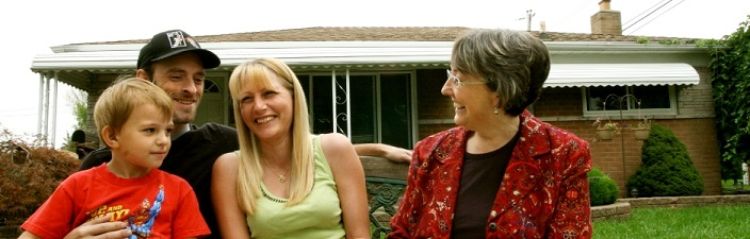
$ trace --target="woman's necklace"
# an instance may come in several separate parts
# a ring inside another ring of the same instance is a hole
[[[284,183],[286,183],[286,179],[287,180],[285,175],[283,174],[278,174],[277,173],[279,182],[283,184]]]
[[[267,166],[265,167],[269,169],[268,171],[273,171],[272,173],[277,175],[278,177],[278,181],[283,184],[287,182],[287,178],[284,173],[279,173],[275,172],[275,168],[274,170],[269,170],[272,168]]]

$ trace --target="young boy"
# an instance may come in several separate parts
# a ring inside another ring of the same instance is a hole
[[[210,232],[200,213],[196,197],[190,185],[183,179],[158,169],[162,163],[171,145],[170,135],[173,128],[172,117],[174,108],[172,100],[162,89],[150,82],[135,78],[130,78],[118,82],[104,91],[95,106],[94,113],[96,126],[101,139],[112,152],[112,158],[108,163],[86,170],[75,173],[62,182],[44,204],[21,226],[24,231],[20,238],[63,238],[69,231],[90,220],[102,217],[108,217],[110,221],[124,221],[132,234],[129,238],[191,238],[208,235]]]

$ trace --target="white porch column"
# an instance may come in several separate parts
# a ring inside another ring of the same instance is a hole
[[[58,97],[58,72],[55,72],[54,77],[52,80],[53,84],[53,98],[52,117],[51,126],[52,128],[50,134],[51,134],[50,141],[50,145],[53,149],[55,147],[56,137],[57,119]]]
[[[331,132],[338,132],[337,129],[337,123],[336,96],[336,70],[334,69],[331,74],[332,75],[331,79],[332,93],[331,104],[332,102],[332,125],[333,127]]]
[[[45,83],[44,79],[45,77],[43,73],[39,73],[39,85],[38,100],[37,129],[37,134],[40,135],[44,132],[42,131],[44,123],[43,120],[44,106],[43,101],[44,103],[44,87]]]
[[[45,144],[50,141],[49,140],[49,107],[50,81],[51,77],[49,77],[45,76],[44,91],[44,104],[43,129],[41,136],[45,138]]]
[[[350,87],[350,73],[349,69],[346,69],[346,93],[345,91],[346,99],[346,118],[347,126],[346,124],[347,130],[347,136],[350,140],[352,138],[351,121],[351,108]]]

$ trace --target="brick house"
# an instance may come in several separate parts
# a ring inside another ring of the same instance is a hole
[[[249,59],[266,56],[279,58],[287,62],[298,75],[307,93],[311,111],[312,128],[316,133],[336,131],[349,135],[353,142],[382,142],[409,148],[421,138],[453,126],[453,111],[451,101],[439,93],[449,64],[452,41],[461,33],[470,29],[461,27],[314,27],[308,28],[215,35],[195,36],[203,47],[213,50],[222,60],[221,66],[208,72],[205,92],[196,123],[214,121],[234,126],[227,84],[229,75],[235,66]],[[636,139],[629,127],[644,117],[672,129],[688,150],[705,183],[705,194],[720,194],[719,150],[715,132],[710,72],[708,68],[709,54],[703,49],[695,46],[695,39],[635,36],[622,36],[620,28],[620,14],[603,5],[600,11],[592,16],[592,34],[545,32],[532,32],[545,42],[551,53],[552,69],[541,98],[529,110],[546,121],[571,131],[590,142],[594,165],[610,175],[623,188],[627,176],[632,175],[640,164],[642,141]],[[120,75],[133,72],[139,50],[148,39],[82,43],[52,47],[53,54],[35,56],[31,69],[40,75],[40,109],[40,127],[48,122],[50,93],[58,81],[88,92],[90,110],[103,89]],[[598,139],[592,123],[599,118],[618,122],[625,127],[620,135],[608,140]]]

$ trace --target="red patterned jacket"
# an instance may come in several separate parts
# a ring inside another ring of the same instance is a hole
[[[476,212],[487,213],[486,238],[590,238],[592,233],[588,184],[586,173],[591,169],[591,161],[588,143],[572,134],[541,121],[526,111],[521,116],[520,138],[514,148],[502,182],[490,212]],[[451,229],[466,143],[471,132],[462,127],[456,127],[428,137],[420,141],[415,148],[408,175],[408,182],[402,203],[391,221],[392,231],[387,238],[449,238]]]

